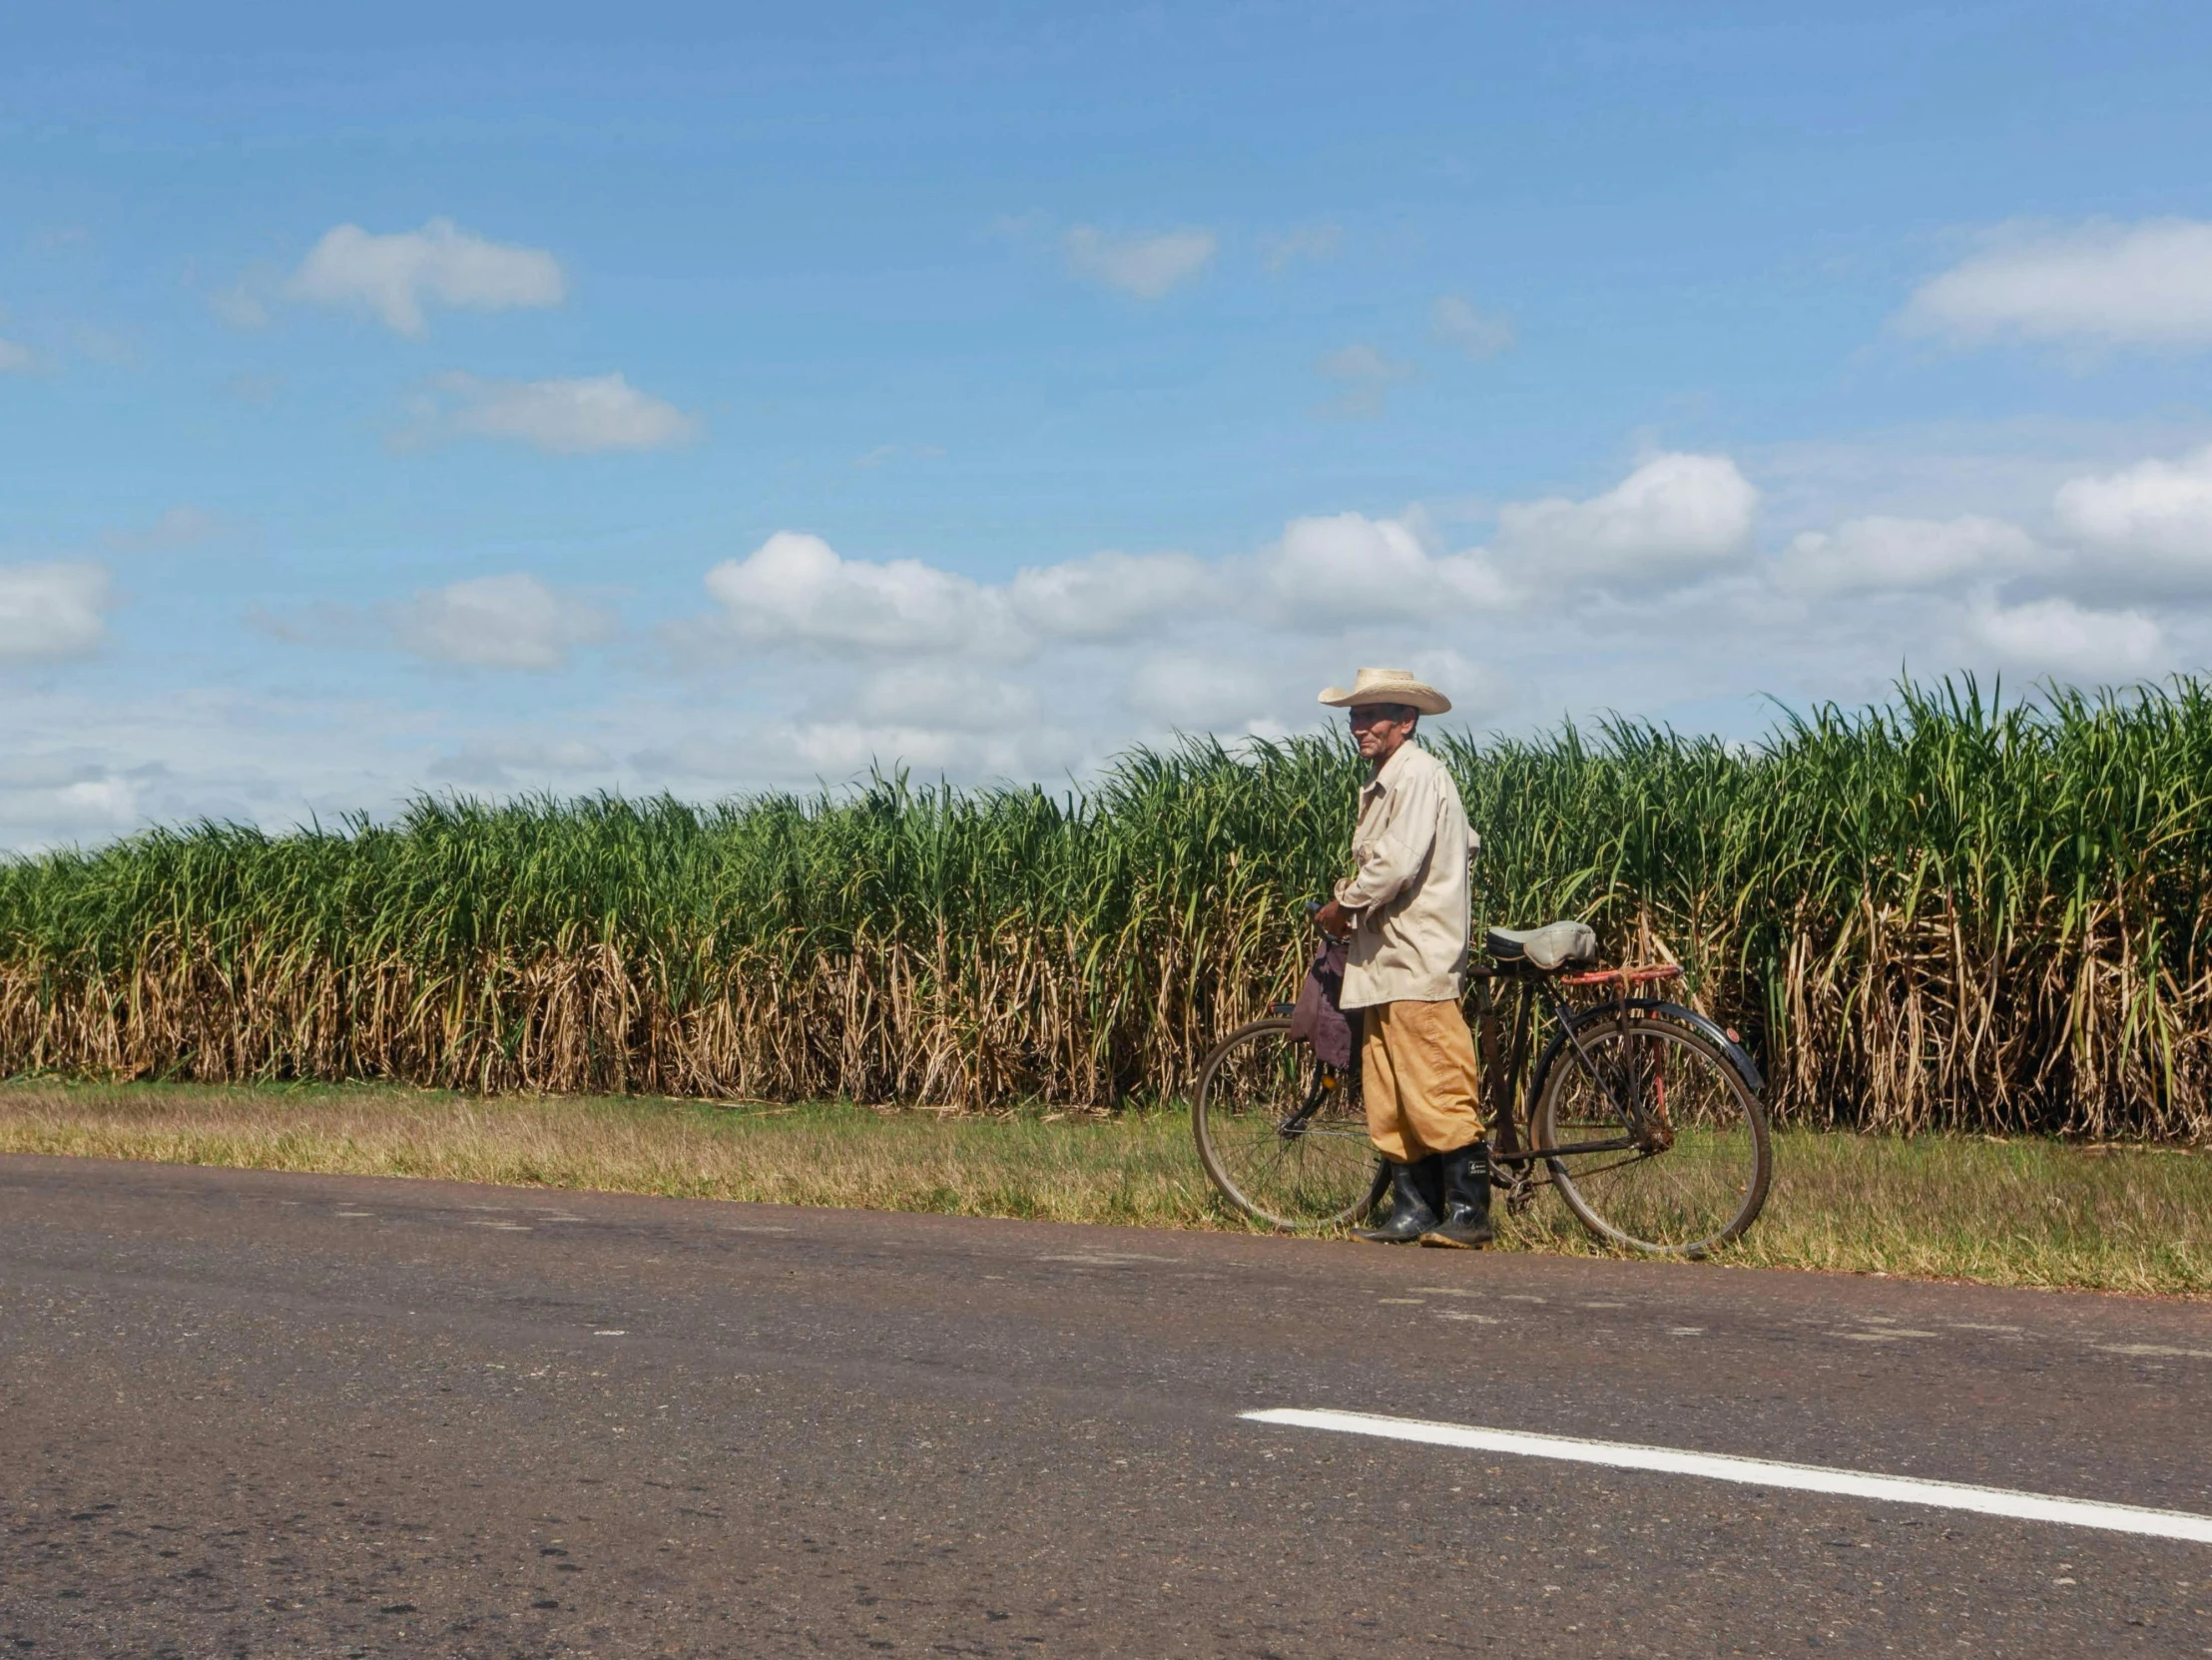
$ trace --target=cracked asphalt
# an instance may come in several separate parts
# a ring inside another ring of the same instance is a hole
[[[0,1656],[1396,1655],[2212,1655],[2212,1546],[1254,1424],[1236,1414],[1260,1406],[1332,1407],[1733,1453],[2212,1513],[2212,1310],[2198,1305],[1747,1271],[14,1157],[0,1159]]]

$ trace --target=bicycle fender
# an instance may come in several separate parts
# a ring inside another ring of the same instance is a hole
[[[1729,1032],[1709,1017],[1689,1006],[1668,1002],[1653,1002],[1651,1006],[1653,1011],[1687,1024],[1698,1030],[1719,1046],[1750,1084],[1755,1094],[1763,1094],[1765,1085],[1761,1069]]]
[[[1761,1069],[1729,1032],[1709,1017],[1688,1005],[1651,999],[1628,999],[1625,1006],[1639,1013],[1662,1016],[1691,1027],[1719,1047],[1750,1085],[1754,1093],[1763,1095],[1765,1084]],[[1597,1004],[1587,1011],[1584,1018],[1597,1018],[1617,1010],[1624,1005],[1617,1001]]]

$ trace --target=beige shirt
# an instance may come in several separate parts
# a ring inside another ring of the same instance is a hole
[[[1469,861],[1479,841],[1469,828],[1454,781],[1442,764],[1408,741],[1386,761],[1363,789],[1353,848],[1358,873],[1338,884],[1334,897],[1360,915],[1349,948],[1341,1002],[1347,1009],[1396,1001],[1455,1001],[1462,993],[1471,935]]]

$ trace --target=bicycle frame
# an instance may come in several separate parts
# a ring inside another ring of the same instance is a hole
[[[1541,1159],[1609,1152],[1649,1154],[1665,1150],[1665,1126],[1653,1127],[1637,1102],[1623,1103],[1582,1045],[1577,1029],[1608,1005],[1576,1011],[1559,995],[1558,986],[1613,984],[1620,988],[1611,1006],[1624,1016],[1632,1006],[1629,987],[1677,978],[1683,970],[1675,964],[1552,975],[1516,962],[1470,968],[1476,1009],[1475,1032],[1490,1112],[1492,1165],[1517,1167],[1513,1185],[1526,1184],[1530,1168]],[[1528,1077],[1529,1051],[1534,1029],[1532,1000],[1564,1036],[1631,1133],[1620,1136],[1553,1146],[1522,1146],[1520,1111],[1531,1111],[1544,1075]],[[1500,1029],[1497,985],[1516,985],[1521,994],[1513,1011],[1509,1043]],[[1527,1100],[1521,1098],[1524,1077],[1530,1087]]]
[[[1318,1111],[1323,1102],[1332,1091],[1343,1087],[1342,1077],[1333,1077],[1319,1065],[1314,1068],[1313,1080],[1304,1102],[1278,1123],[1277,1134],[1287,1140],[1305,1132],[1305,1126]]]
[[[1690,1008],[1629,995],[1631,990],[1681,977],[1683,969],[1672,963],[1557,974],[1510,962],[1473,966],[1467,971],[1475,1013],[1473,1021],[1490,1128],[1490,1162],[1517,1196],[1550,1179],[1532,1168],[1545,1159],[1616,1152],[1643,1157],[1666,1151],[1673,1139],[1665,1122],[1653,1123],[1636,1100],[1624,1103],[1582,1043],[1578,1028],[1596,1018],[1660,1011],[1706,1031],[1756,1091],[1763,1080],[1732,1034]],[[1521,1129],[1563,1040],[1571,1048],[1631,1133],[1606,1138],[1545,1146],[1523,1145]],[[1279,1122],[1278,1134],[1289,1140],[1302,1134],[1329,1094],[1350,1080],[1316,1066],[1305,1099]],[[1530,1051],[1539,1008],[1559,1034],[1542,1065],[1530,1076]],[[1617,987],[1614,997],[1580,1009],[1568,1003],[1559,988],[1602,985]],[[1501,1028],[1498,987],[1518,988],[1509,1035]],[[1289,1013],[1292,1004],[1277,1004],[1276,1013]]]
[[[1734,1033],[1660,987],[1685,973],[1673,963],[1557,971],[1521,959],[1485,960],[1468,966],[1461,1008],[1478,1053],[1477,1110],[1485,1122],[1491,1190],[1509,1211],[1520,1212],[1548,1185],[1592,1236],[1648,1254],[1700,1256],[1742,1234],[1766,1198],[1773,1168],[1759,1070]],[[1268,1018],[1248,1021],[1217,1041],[1206,1057],[1193,1103],[1193,1128],[1208,1175],[1237,1209],[1290,1232],[1355,1220],[1382,1202],[1391,1176],[1361,1105],[1362,1021],[1353,1009],[1352,1054],[1343,1068],[1326,1063],[1298,1030],[1296,1003],[1276,1002]],[[1702,1207],[1715,1152],[1727,1155],[1715,1194],[1733,1204],[1702,1235],[1677,1239],[1682,1181],[1664,1174],[1658,1190],[1673,1208],[1655,1222],[1639,1221],[1617,1196],[1644,1191],[1634,1174],[1596,1191],[1589,1182],[1666,1154],[1678,1145],[1679,1134],[1694,1151],[1681,1172]],[[1297,1180],[1278,1197],[1266,1185],[1287,1171]],[[1350,1187],[1364,1168],[1370,1184],[1363,1200]],[[1239,1171],[1258,1171],[1258,1188]]]

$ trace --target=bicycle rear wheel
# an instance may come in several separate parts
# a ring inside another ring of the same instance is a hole
[[[1193,1128],[1201,1163],[1227,1200],[1246,1215],[1279,1231],[1309,1231],[1352,1223],[1372,1207],[1383,1187],[1383,1175],[1348,1078],[1322,1068],[1307,1045],[1292,1042],[1287,1017],[1257,1020],[1228,1035],[1204,1061],[1194,1106]]]
[[[1653,1145],[1546,1156],[1553,1182],[1575,1219],[1598,1238],[1641,1253],[1701,1258],[1741,1235],[1758,1218],[1772,1178],[1772,1153],[1765,1112],[1748,1081],[1719,1045],[1694,1027],[1656,1012],[1594,1017],[1575,1029],[1589,1064],[1563,1035],[1548,1053],[1532,1128],[1538,1149],[1634,1138],[1639,1114],[1654,1131]]]

